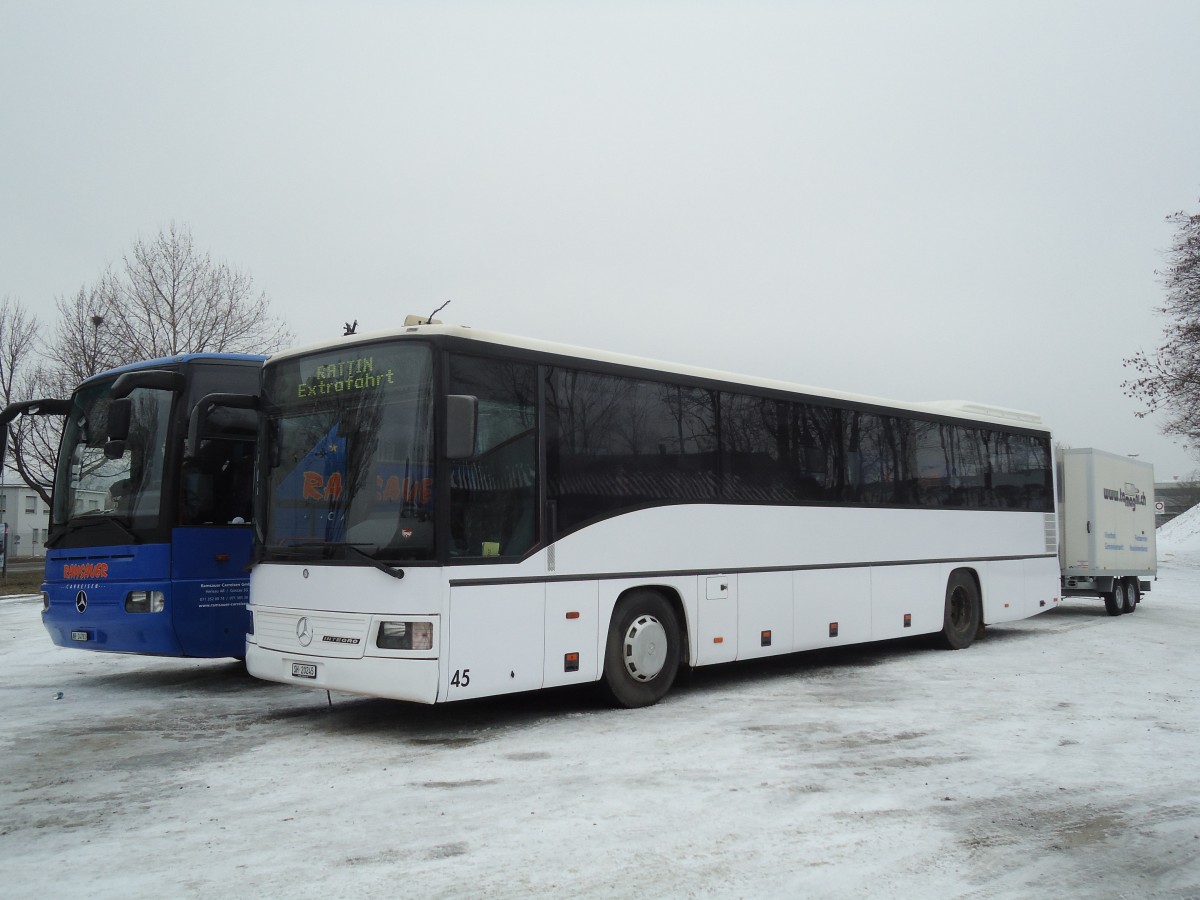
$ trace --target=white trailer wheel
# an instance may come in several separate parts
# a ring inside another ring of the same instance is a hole
[[[1118,578],[1114,578],[1111,591],[1103,594],[1103,598],[1108,615],[1113,616],[1119,616],[1124,612],[1125,596],[1125,590],[1123,582]]]
[[[1122,609],[1123,613],[1131,613],[1135,611],[1137,604],[1140,600],[1140,593],[1136,578],[1128,578],[1125,583],[1124,598]]]

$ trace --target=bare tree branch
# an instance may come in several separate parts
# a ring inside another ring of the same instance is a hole
[[[1125,394],[1142,402],[1146,408],[1139,416],[1160,412],[1164,414],[1163,432],[1187,438],[1192,447],[1200,447],[1200,382],[1200,215],[1179,211],[1166,218],[1176,227],[1175,241],[1167,255],[1167,268],[1158,273],[1166,289],[1166,303],[1156,311],[1169,319],[1163,330],[1163,341],[1152,354],[1140,351],[1123,361],[1132,376],[1122,384]]]
[[[45,396],[66,397],[82,380],[110,368],[144,360],[198,352],[264,353],[284,347],[294,338],[284,323],[272,314],[266,293],[255,291],[252,276],[226,263],[215,263],[209,254],[196,249],[190,229],[172,224],[151,239],[137,239],[120,265],[102,273],[95,283],[55,302],[59,319],[52,335],[37,342],[36,322],[6,300],[0,307],[0,387],[7,401]],[[48,501],[61,426],[58,418],[25,418],[11,427],[9,465]]]

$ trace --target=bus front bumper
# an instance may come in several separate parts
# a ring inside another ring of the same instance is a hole
[[[438,700],[439,668],[438,659],[403,659],[367,656],[347,659],[298,654],[262,648],[251,640],[246,645],[246,667],[251,675],[265,680],[325,690],[355,693],[413,702],[432,704]]]

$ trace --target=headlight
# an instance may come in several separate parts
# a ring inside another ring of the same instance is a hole
[[[381,649],[398,650],[428,651],[432,649],[433,635],[433,622],[394,622],[386,621],[380,623],[375,645]]]
[[[125,601],[125,611],[131,613],[155,613],[162,612],[165,605],[165,597],[162,591],[134,591],[127,594]]]
[[[46,591],[42,591],[41,593],[43,608],[43,612],[47,612],[50,606],[50,602],[49,593]]]

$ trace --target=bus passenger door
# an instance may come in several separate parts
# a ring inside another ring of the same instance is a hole
[[[700,575],[697,586],[698,608],[696,665],[704,665],[732,661],[737,658],[738,642],[738,596],[737,575]]]

